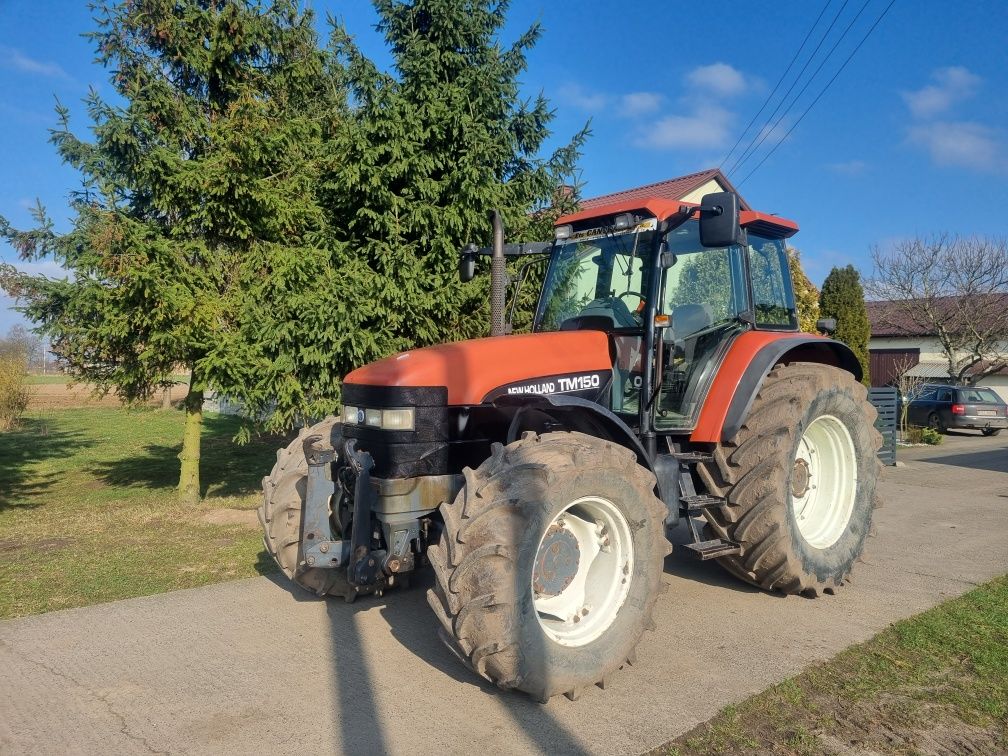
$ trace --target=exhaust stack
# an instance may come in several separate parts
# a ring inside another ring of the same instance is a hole
[[[505,335],[506,331],[505,319],[506,293],[508,282],[504,252],[504,231],[501,216],[498,210],[493,210],[490,214],[493,232],[491,266],[491,321],[490,336]]]

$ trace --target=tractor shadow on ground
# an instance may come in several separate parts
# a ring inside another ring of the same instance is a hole
[[[713,560],[702,561],[692,556],[686,545],[692,541],[687,525],[681,520],[679,525],[667,535],[673,546],[673,551],[665,560],[665,574],[715,587],[728,589],[743,593],[758,593],[777,598],[787,598],[783,593],[768,592],[746,583],[730,574]]]
[[[0,434],[0,513],[8,508],[31,509],[40,506],[42,502],[30,502],[26,499],[43,493],[62,478],[63,471],[40,473],[31,469],[36,464],[63,457],[89,444],[81,433],[74,431],[55,431],[45,417],[23,419],[19,428]]]
[[[427,569],[416,572],[408,588],[398,587],[381,596],[364,596],[349,604],[340,598],[321,599],[295,586],[277,571],[268,571],[268,557],[263,551],[264,575],[300,603],[324,601],[330,639],[331,667],[334,678],[334,699],[337,703],[334,726],[341,734],[340,748],[345,752],[386,753],[393,750],[383,727],[388,713],[379,703],[376,686],[382,685],[385,700],[391,695],[388,682],[377,680],[358,626],[357,614],[378,609],[394,638],[415,657],[468,690],[469,694],[494,696],[508,716],[542,751],[580,754],[588,752],[571,729],[557,718],[549,709],[554,706],[575,705],[558,695],[546,707],[524,694],[496,688],[467,667],[439,638],[437,621],[426,600],[427,590],[433,586],[433,576]],[[690,542],[688,531],[684,524],[670,534],[675,550],[665,561],[665,573],[681,578],[745,593],[766,593],[733,577],[713,562],[702,562],[689,558],[683,544]]]
[[[265,575],[299,602],[325,601],[331,649],[332,669],[338,679],[334,697],[338,704],[336,728],[341,732],[340,750],[347,753],[389,753],[393,750],[384,733],[384,723],[389,713],[381,708],[374,693],[376,683],[355,621],[356,614],[376,609],[388,624],[391,634],[401,645],[426,664],[464,686],[474,695],[488,695],[496,697],[503,709],[530,739],[534,740],[543,751],[571,754],[588,754],[587,750],[569,728],[555,718],[546,707],[522,693],[499,689],[481,678],[461,662],[439,639],[437,621],[427,602],[426,592],[434,584],[430,571],[422,570],[414,575],[410,586],[392,589],[382,597],[364,596],[349,604],[340,598],[321,599],[295,586],[279,572]],[[562,705],[574,705],[559,696],[552,699]],[[416,695],[416,691],[405,691],[405,695]]]
[[[242,424],[239,418],[222,415],[204,416],[200,454],[201,496],[240,496],[260,492],[262,476],[268,474],[276,459],[276,449],[288,443],[283,437],[274,435],[253,436],[248,444],[238,444],[232,440]],[[91,471],[109,485],[155,489],[174,489],[178,483],[181,442],[177,445],[150,444],[144,447],[142,453],[127,458],[101,462]]]

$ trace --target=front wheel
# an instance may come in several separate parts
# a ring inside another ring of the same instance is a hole
[[[659,590],[664,558],[669,550],[663,531],[666,508],[654,494],[655,478],[627,448],[579,433],[560,432],[537,435],[532,432],[506,447],[495,445],[491,457],[476,470],[465,469],[465,485],[454,501],[441,506],[445,530],[427,552],[437,580],[428,598],[442,625],[443,637],[460,657],[479,674],[500,687],[520,689],[543,701],[562,692],[575,699],[584,687],[601,683],[630,659],[643,631],[652,625],[651,614]]]
[[[335,417],[330,417],[309,428],[303,428],[292,442],[277,452],[277,461],[269,475],[263,478],[263,502],[257,512],[263,531],[264,546],[285,575],[297,585],[320,596],[331,595],[349,597],[355,595],[345,576],[345,570],[310,568],[301,563],[302,526],[302,513],[307,490],[308,465],[303,448],[304,439],[310,436],[320,436],[333,446],[337,445],[341,437],[341,426]]]
[[[776,366],[765,380],[741,429],[733,439],[716,447],[711,461],[697,466],[699,474],[710,493],[725,499],[724,505],[707,509],[708,526],[716,534],[741,544],[742,555],[720,558],[719,563],[736,576],[767,589],[810,595],[832,591],[845,581],[862,551],[877,501],[875,488],[880,466],[876,456],[882,438],[874,427],[876,411],[866,399],[866,390],[849,372],[812,362]]]

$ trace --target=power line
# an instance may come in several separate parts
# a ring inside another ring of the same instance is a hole
[[[758,170],[795,129],[843,71],[857,52],[894,5],[897,0],[890,0],[889,3],[834,75],[810,104],[795,123],[754,168],[738,183],[739,187]]]
[[[730,158],[753,124],[766,108],[798,58],[828,7],[833,0],[826,0],[826,2],[812,25],[807,32],[800,46],[773,88],[762,104],[760,108],[742,131],[734,144],[718,165],[720,169],[724,164]]]
[[[735,167],[740,169],[749,159],[753,157],[758,149],[774,132],[816,78],[824,66],[830,59],[837,48],[843,41],[871,1],[866,0],[851,20],[806,82],[781,114],[769,128],[764,128],[757,143],[753,147],[752,151],[738,161]]]
[[[753,144],[777,114],[784,103],[800,80],[827,38],[848,4],[850,0],[845,0],[842,4],[807,60],[790,86],[766,121],[761,129],[756,132],[740,156],[731,167],[728,172],[733,172],[750,152],[753,148]]]

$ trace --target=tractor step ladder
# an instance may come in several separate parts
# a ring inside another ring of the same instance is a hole
[[[674,457],[679,461],[679,481],[681,510],[685,514],[693,542],[686,545],[694,557],[704,560],[741,554],[741,545],[719,538],[703,541],[694,517],[703,515],[706,508],[723,505],[724,498],[703,494],[698,494],[695,489],[690,466],[711,459],[713,455],[699,452],[673,452]]]

